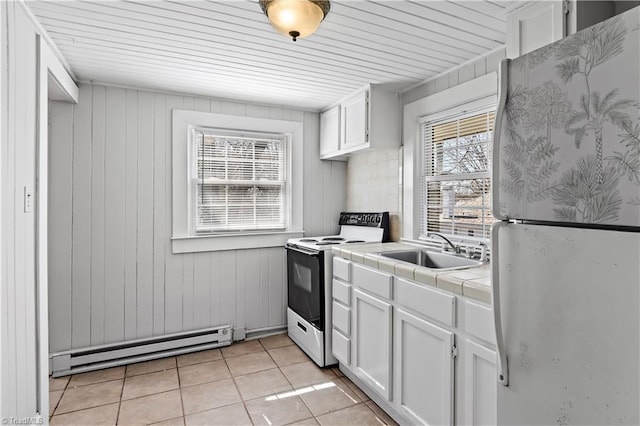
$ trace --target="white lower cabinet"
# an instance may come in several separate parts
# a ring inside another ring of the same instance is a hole
[[[354,374],[387,400],[392,400],[391,381],[392,367],[392,305],[389,303],[354,288],[353,294],[354,312],[353,335],[353,370]]]
[[[454,360],[455,338],[454,333],[407,312],[401,309],[397,309],[394,316],[395,394],[395,401],[402,414],[409,418],[412,424],[448,425],[453,423]]]
[[[332,352],[335,358],[341,363],[347,366],[351,365],[351,342],[349,338],[338,331],[334,328],[332,331]]]
[[[496,351],[467,339],[463,356],[463,360],[465,364],[465,375],[464,379],[465,387],[465,414],[464,423],[468,425],[493,425],[497,424],[497,402],[496,398],[497,392]]]
[[[333,304],[332,334],[334,355],[340,362],[340,368],[362,387],[364,391],[401,424],[416,424],[443,425],[462,424],[469,425],[496,424],[496,382],[496,358],[491,307],[484,303],[391,275],[380,270],[334,257]]]

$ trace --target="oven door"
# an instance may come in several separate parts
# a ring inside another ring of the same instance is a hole
[[[296,246],[287,245],[287,270],[288,292],[288,307],[319,330],[324,332],[324,252],[307,250]]]

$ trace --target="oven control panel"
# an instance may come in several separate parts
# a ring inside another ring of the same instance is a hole
[[[362,226],[383,228],[388,227],[389,219],[389,212],[369,213],[345,212],[340,213],[339,225]]]

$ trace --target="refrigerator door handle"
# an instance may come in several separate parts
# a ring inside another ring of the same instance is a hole
[[[499,176],[500,154],[500,141],[503,117],[505,113],[507,93],[508,92],[509,66],[510,59],[503,59],[500,63],[498,77],[498,103],[495,117],[493,135],[492,166],[493,167],[492,176],[493,187],[492,194],[492,208],[493,216],[500,220],[508,220],[508,217],[502,215],[501,212],[499,197]]]
[[[502,320],[500,298],[499,265],[499,251],[498,237],[499,229],[503,227],[508,226],[508,222],[497,222],[492,225],[492,236],[491,241],[492,247],[491,254],[492,300],[494,319],[494,323],[496,338],[496,344],[498,359],[498,382],[507,387],[509,382],[508,369],[508,362],[506,352],[505,342],[502,327]]]

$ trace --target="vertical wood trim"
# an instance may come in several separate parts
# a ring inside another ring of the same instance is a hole
[[[268,299],[267,297],[269,312],[268,322],[269,326],[277,326],[285,323],[285,315],[286,305],[283,303],[286,286],[286,281],[282,266],[285,252],[284,248],[270,248],[267,263],[269,267]]]
[[[125,97],[126,122],[125,137],[125,224],[125,239],[124,256],[125,260],[124,271],[124,340],[131,340],[137,338],[137,237],[138,181],[137,177],[138,151],[137,129],[138,107],[138,92],[133,90],[127,90]]]
[[[193,313],[194,329],[203,328],[209,325],[210,309],[211,311],[210,301],[211,297],[210,294],[211,288],[217,286],[217,278],[210,276],[211,268],[211,259],[216,253],[203,252],[194,254],[194,268],[193,272],[194,288],[194,300]]]
[[[484,57],[480,58],[474,62],[475,70],[475,78],[480,77],[486,74],[487,73],[486,58],[487,57]]]
[[[37,387],[36,374],[37,361],[36,348],[36,304],[35,279],[36,263],[35,227],[37,206],[36,178],[37,96],[37,64],[36,33],[33,26],[22,7],[16,7],[15,11],[16,37],[16,82],[19,94],[16,100],[16,145],[15,152],[16,176],[15,225],[16,229],[15,250],[15,260],[16,269],[15,282],[17,286],[15,294],[15,338],[17,385],[15,389],[17,397],[17,413],[36,413],[37,405],[36,391]],[[24,212],[23,189],[26,185],[31,191],[33,204],[30,212]]]
[[[5,141],[9,141],[7,129],[9,123],[7,118],[8,106],[8,78],[6,65],[8,61],[6,49],[7,39],[7,3],[0,3],[0,140]],[[0,311],[7,312],[7,302],[5,292],[9,282],[5,278],[4,254],[6,250],[7,240],[3,238],[4,234],[4,212],[3,207],[7,204],[4,200],[4,195],[7,191],[3,185],[5,184],[4,172],[5,168],[4,164],[5,158],[4,151],[6,143],[0,144]],[[4,315],[0,315],[0,415],[6,412],[7,403],[6,405],[8,386],[9,369],[6,362],[9,344],[8,334],[6,330],[6,320]]]
[[[182,257],[172,253],[170,236],[172,235],[172,221],[167,218],[165,225],[164,236],[165,272],[164,329],[166,333],[178,332],[183,330],[182,313],[183,309],[182,304]],[[165,160],[164,167],[167,172],[164,183],[165,199],[165,203],[164,207],[165,212],[171,212],[172,208],[172,175],[170,171],[172,170],[172,109],[183,109],[184,102],[182,96],[175,96],[167,95],[165,105],[165,123],[164,139],[157,137],[157,143],[164,142],[165,146]],[[169,213],[166,214],[170,217]]]
[[[236,287],[235,291],[236,313],[236,328],[245,329],[249,322],[246,315],[246,299],[247,295],[246,290],[246,286],[247,272],[250,259],[249,250],[238,250],[236,253],[236,271],[235,275],[236,279],[235,285]]]
[[[146,92],[139,92],[138,101],[138,160],[137,164],[138,172],[138,204],[137,227],[138,231],[137,252],[137,333],[139,338],[151,336],[153,332],[153,167],[153,140],[154,118],[154,101],[153,94]]]
[[[104,343],[105,305],[105,285],[104,281],[105,275],[105,248],[104,244],[105,238],[105,175],[105,103],[106,91],[104,86],[93,86],[92,129],[92,165],[91,208],[91,300],[91,345],[99,345]]]
[[[474,64],[473,62],[466,65],[459,70],[459,83],[462,83],[471,80],[475,77],[475,62]]]
[[[73,245],[72,236],[72,214],[73,206],[72,193],[69,189],[73,187],[73,118],[74,108],[72,104],[58,103],[50,109],[50,131],[49,168],[48,227],[49,239],[48,243],[49,297],[49,304],[57,309],[49,311],[50,345],[50,351],[55,352],[71,348],[72,326],[72,249]]]
[[[187,253],[183,255],[183,275],[182,279],[183,281],[182,293],[183,315],[183,329],[190,330],[194,328],[194,253]]]
[[[72,348],[88,347],[91,343],[91,225],[92,218],[91,211],[92,162],[91,123],[93,96],[93,86],[81,85],[79,92],[79,104],[74,106],[73,170],[73,202],[72,293]],[[49,310],[59,309],[56,305]]]
[[[182,323],[183,329],[193,329],[193,299],[194,295],[193,268],[193,253],[182,254],[182,290],[181,294],[182,308]],[[185,96],[183,99],[184,108],[190,110],[194,109],[194,97]]]
[[[106,343],[115,342],[124,340],[124,298],[125,290],[124,285],[125,263],[124,253],[125,245],[125,171],[126,107],[126,93],[124,89],[114,88],[107,88],[105,116],[106,120],[105,159],[105,259],[104,263],[105,271],[105,334],[104,339]]]
[[[217,295],[217,303],[211,306],[217,307],[216,315],[212,319],[212,324],[236,324],[236,327],[242,327],[237,323],[240,316],[237,312],[238,301],[240,297],[239,282],[237,271],[237,265],[238,251],[224,251],[218,253],[213,259],[211,276],[216,277],[218,284],[217,291],[211,295]],[[214,319],[217,318],[217,323]]]
[[[0,330],[3,344],[0,361],[5,368],[3,370],[1,395],[4,412],[16,411],[17,405],[17,396],[15,390],[17,386],[16,352],[13,346],[16,338],[15,333],[15,284],[15,257],[14,246],[16,230],[15,216],[14,211],[16,183],[15,170],[16,166],[15,161],[16,119],[16,99],[18,87],[15,83],[15,71],[11,65],[15,63],[16,49],[9,49],[3,43],[3,69],[6,73],[7,94],[1,100],[6,102],[6,127],[7,143],[0,144],[0,148],[3,152],[3,189],[0,194],[4,199],[1,219],[3,232],[2,247],[2,256],[0,260],[4,264],[3,281],[0,289],[3,293],[3,328]],[[6,44],[10,45],[15,39],[15,2],[3,2],[1,6],[6,14],[1,30],[6,29]]]
[[[255,320],[255,328],[259,328],[263,324],[268,324],[270,307],[268,302],[270,301],[270,273],[269,256],[270,248],[261,248],[258,255],[259,261],[259,266],[258,275],[256,278],[256,283],[258,288],[256,292],[259,298],[259,299],[256,303],[258,315]]]
[[[163,136],[165,132],[165,94],[154,94],[153,159],[153,164],[157,165],[153,170],[154,177],[153,182],[153,335],[160,335],[164,333],[165,315],[164,309],[165,291],[165,252],[164,239],[165,221],[169,211],[165,209],[165,167],[160,166],[165,163],[166,150]]]

